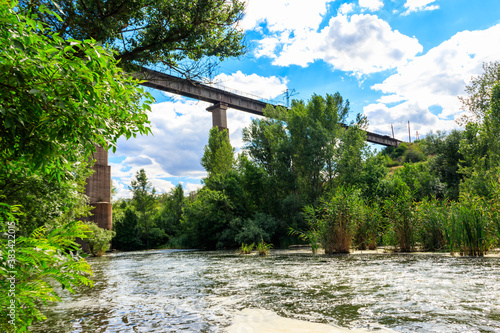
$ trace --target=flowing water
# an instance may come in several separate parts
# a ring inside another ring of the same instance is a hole
[[[212,252],[157,250],[112,254],[104,257],[88,259],[94,271],[95,288],[82,288],[75,294],[64,294],[63,302],[47,306],[48,320],[32,328],[34,332],[268,332],[338,332],[353,329],[360,331],[433,332],[500,332],[500,258],[468,258],[434,254],[359,254],[340,256],[317,256],[299,251],[274,251],[267,257],[237,255],[233,252]]]

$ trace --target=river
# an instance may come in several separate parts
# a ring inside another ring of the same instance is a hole
[[[500,332],[500,258],[479,258],[453,257],[443,254],[356,254],[337,256],[312,255],[303,251],[276,250],[266,257],[240,255],[227,251],[208,252],[172,250],[155,250],[123,253],[115,253],[98,258],[87,258],[94,271],[95,287],[81,288],[75,294],[63,293],[62,302],[49,305],[45,310],[48,320],[33,327],[33,332],[231,332],[343,332],[348,330],[386,332]]]

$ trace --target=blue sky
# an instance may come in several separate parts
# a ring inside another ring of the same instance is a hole
[[[212,80],[220,85],[259,96],[284,101],[283,91],[294,89],[296,99],[308,100],[312,94],[324,95],[337,92],[350,101],[352,115],[362,113],[368,117],[370,130],[389,135],[392,124],[399,139],[408,140],[407,122],[410,121],[413,141],[418,130],[420,137],[431,131],[458,129],[456,121],[463,111],[457,96],[464,95],[464,88],[473,76],[481,74],[483,62],[500,60],[500,0],[355,0],[351,1],[303,0],[246,0],[246,14],[238,26],[245,31],[248,54],[238,59],[230,59],[223,62]],[[211,125],[211,114],[205,110],[210,104],[150,90],[156,100],[149,117],[152,124],[153,135],[129,139],[119,139],[117,153],[109,153],[113,182],[118,191],[117,197],[130,197],[128,186],[138,170],[144,168],[158,192],[167,192],[180,182],[188,192],[201,187],[201,179],[207,175],[199,164]],[[228,116],[231,143],[238,150],[243,146],[241,130],[251,122],[252,115],[229,109]]]

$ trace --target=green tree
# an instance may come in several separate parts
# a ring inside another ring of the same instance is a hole
[[[146,241],[146,248],[150,249],[150,232],[152,227],[152,219],[154,211],[153,211],[156,205],[156,191],[147,177],[145,170],[141,169],[136,174],[136,178],[132,180],[129,188],[133,194],[133,204],[136,210],[139,214],[139,222],[142,228],[144,228],[144,237]]]
[[[282,217],[281,202],[292,193],[297,192],[297,180],[293,170],[292,163],[293,150],[291,141],[289,135],[286,130],[286,124],[282,119],[281,113],[287,112],[286,109],[279,107],[275,109],[268,107],[264,110],[264,114],[270,118],[253,119],[251,125],[243,129],[243,139],[245,142],[245,150],[248,154],[251,160],[260,171],[264,171],[267,175],[266,180],[267,186],[265,191],[266,199],[267,212],[276,217]],[[253,193],[258,193],[259,189],[255,189]]]
[[[184,224],[192,246],[204,249],[215,249],[225,246],[221,241],[222,234],[227,227],[234,216],[233,211],[233,204],[226,194],[220,191],[215,191],[205,187],[197,193],[197,198],[192,202],[188,202],[185,207],[183,212],[182,223]]]
[[[492,184],[498,180],[498,167],[500,164],[500,144],[498,139],[500,136],[500,85],[498,82],[493,88],[491,94],[490,109],[484,114],[484,119],[482,124],[472,123],[467,124],[464,134],[465,138],[460,142],[460,152],[464,158],[459,171],[464,174],[464,179],[461,185],[461,190],[473,195],[477,195],[489,199],[493,191]]]
[[[438,176],[441,183],[445,185],[444,192],[444,196],[449,199],[456,201],[459,197],[459,185],[463,177],[463,173],[459,173],[459,165],[464,158],[459,149],[460,143],[464,137],[464,131],[454,130],[447,135],[445,133],[429,134],[421,143],[425,152],[429,155],[435,155],[429,159],[430,172]]]
[[[230,144],[229,137],[227,130],[220,131],[217,127],[213,127],[210,131],[208,145],[205,146],[203,155],[201,160],[201,164],[208,173],[208,177],[232,170],[234,163],[234,150]]]
[[[122,136],[129,137],[138,133],[148,134],[149,130],[146,111],[150,110],[148,103],[152,102],[152,97],[137,86],[138,81],[128,76],[118,67],[112,53],[92,41],[65,40],[53,33],[37,20],[35,15],[29,18],[20,15],[9,8],[2,7],[3,19],[0,23],[1,27],[0,38],[3,48],[0,60],[0,95],[2,99],[0,111],[0,160],[3,168],[11,168],[7,161],[15,160],[21,162],[32,163],[37,172],[59,179],[63,178],[72,179],[72,165],[78,161],[86,160],[95,149],[94,144],[115,148],[117,139]],[[51,34],[47,37],[39,32],[45,32]],[[3,186],[9,189],[12,184],[8,183]]]
[[[369,202],[375,201],[379,199],[381,195],[381,183],[387,176],[388,171],[384,164],[385,161],[381,154],[374,155],[369,153],[364,160],[362,164],[362,170],[359,176],[359,182],[358,187],[361,189],[363,197]]]
[[[336,147],[340,145],[347,149],[350,144],[349,140],[342,141],[345,129],[342,125],[346,120],[349,110],[349,102],[343,100],[339,93],[325,97],[314,95],[306,104],[301,101],[293,101],[291,110],[286,113],[282,113],[283,119],[286,123],[293,151],[293,167],[301,192],[306,195],[308,202],[315,203],[323,193],[326,184],[331,184],[339,176],[338,172],[341,167],[337,157],[343,153]]]
[[[247,198],[244,191],[241,180],[241,174],[234,170],[232,170],[225,173],[215,175],[204,180],[206,187],[212,190],[220,192],[226,195],[232,203],[232,212],[238,216],[247,217],[250,215],[249,208],[247,202]]]
[[[159,200],[161,207],[158,214],[155,219],[155,224],[164,231],[170,237],[179,236],[182,230],[181,224],[182,212],[183,208],[185,205],[184,191],[182,186],[183,185],[179,184],[168,193],[161,196]]]
[[[393,176],[395,178],[400,178],[402,182],[406,184],[414,200],[420,201],[427,197],[437,197],[442,198],[444,187],[436,174],[432,173],[428,163],[416,163],[414,164],[405,164],[403,167],[396,170]]]
[[[196,76],[207,70],[202,59],[207,56],[222,60],[229,57],[242,55],[244,49],[242,45],[243,33],[237,26],[243,15],[244,3],[238,0],[179,0],[175,1],[155,0],[145,0],[131,1],[125,0],[111,1],[89,0],[82,1],[62,0],[55,2],[48,0],[20,0],[19,7],[23,13],[40,12],[40,20],[47,24],[49,28],[46,33],[57,34],[65,39],[87,40],[93,39],[104,45],[110,45],[116,52],[116,58],[121,60],[124,65],[128,67],[133,64],[146,65],[162,65],[180,72],[188,76]],[[60,19],[43,11],[44,6],[60,14]]]
[[[349,112],[349,102],[344,100],[339,93],[324,98],[315,94],[306,104],[302,101],[293,101],[291,109],[287,110],[281,107],[276,108],[268,107],[264,110],[265,115],[271,118],[254,120],[250,126],[244,130],[245,148],[253,160],[264,168],[276,183],[276,189],[281,192],[278,197],[282,200],[293,193],[297,192],[304,196],[306,203],[315,203],[327,190],[331,190],[339,183],[352,180],[353,175],[359,174],[362,160],[364,144],[364,134],[363,130],[366,125],[366,118],[358,116],[347,130],[345,125]]]
[[[472,78],[471,82],[466,86],[465,90],[467,94],[467,97],[458,97],[462,103],[462,108],[467,112],[457,121],[461,125],[466,125],[470,123],[474,123],[481,124],[485,115],[490,108],[491,92],[493,87],[500,79],[500,60],[487,63],[483,63],[483,72],[482,74]]]
[[[267,173],[263,167],[248,159],[247,154],[243,153],[239,155],[237,169],[240,175],[239,180],[243,189],[248,210],[253,214],[258,211],[270,214],[273,212],[274,207],[273,196],[271,195],[272,191],[270,184],[270,179]]]
[[[65,40],[42,23],[38,14],[48,17],[54,14],[42,6],[26,15],[19,11],[15,0],[0,6],[0,97],[0,232],[1,256],[0,283],[3,291],[7,286],[7,279],[15,278],[15,292],[16,320],[10,323],[5,310],[0,315],[1,331],[24,331],[35,321],[45,319],[39,309],[41,304],[59,299],[51,284],[54,280],[71,291],[73,286],[89,284],[90,266],[78,255],[71,255],[78,247],[74,237],[85,238],[89,230],[82,222],[74,222],[85,210],[80,193],[83,173],[80,169],[89,159],[97,144],[115,148],[118,137],[149,133],[146,113],[152,98],[137,87],[138,81],[126,75],[118,66],[113,54],[92,40]],[[9,229],[16,232],[15,259],[8,264],[8,234]],[[31,198],[23,198],[24,187],[34,191]],[[21,212],[38,215],[26,219],[19,216]],[[2,297],[0,302],[10,302],[10,297]],[[29,207],[31,203],[41,204],[38,208]],[[45,217],[47,222],[45,226],[38,226]],[[17,189],[13,196],[12,189]]]
[[[143,245],[139,237],[138,218],[135,212],[129,208],[127,208],[124,213],[123,217],[119,219],[114,221],[113,228],[116,234],[112,240],[112,244],[113,248],[120,250],[130,251],[142,249]]]
[[[328,181],[334,185],[329,187],[332,188],[339,186],[354,187],[360,187],[362,179],[364,160],[367,155],[366,136],[366,132],[362,130],[367,128],[367,119],[358,115],[357,122],[351,124],[349,128],[341,132],[339,136],[340,141],[336,153],[333,158],[334,168],[335,172],[334,173],[335,177],[333,177]]]

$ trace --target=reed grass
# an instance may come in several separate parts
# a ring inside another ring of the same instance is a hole
[[[349,253],[358,220],[362,218],[363,213],[362,208],[363,204],[359,192],[353,189],[340,187],[335,192],[328,200],[322,202],[316,210],[310,207],[305,210],[308,222],[312,228],[311,229],[316,231],[319,242],[325,250],[325,254],[344,253]]]
[[[492,221],[485,210],[484,201],[480,198],[473,196],[463,196],[458,203],[452,204],[445,232],[447,241],[450,252],[462,255],[475,256],[484,256],[488,251],[493,240],[490,234],[490,228]]]
[[[384,208],[389,227],[388,235],[392,236],[395,243],[394,245],[402,252],[410,252],[415,251],[415,247],[416,221],[413,202],[411,193],[409,189],[405,187],[398,188],[398,194],[384,201]]]
[[[420,244],[420,250],[432,252],[442,250],[446,248],[445,223],[448,217],[449,207],[440,201],[433,198],[431,199],[425,199],[417,205],[415,213],[418,221],[417,230],[418,243]]]
[[[262,256],[268,255],[270,250],[273,246],[272,244],[265,243],[261,237],[261,241],[258,243],[256,248],[259,255]]]
[[[255,243],[247,244],[243,243],[240,247],[239,252],[241,254],[251,254],[254,247],[255,247]]]
[[[355,247],[359,250],[375,250],[377,246],[378,231],[380,227],[380,223],[382,219],[380,208],[378,204],[374,204],[368,205],[363,204],[359,206],[360,217],[362,218],[357,219],[356,232],[355,230],[354,243]]]

